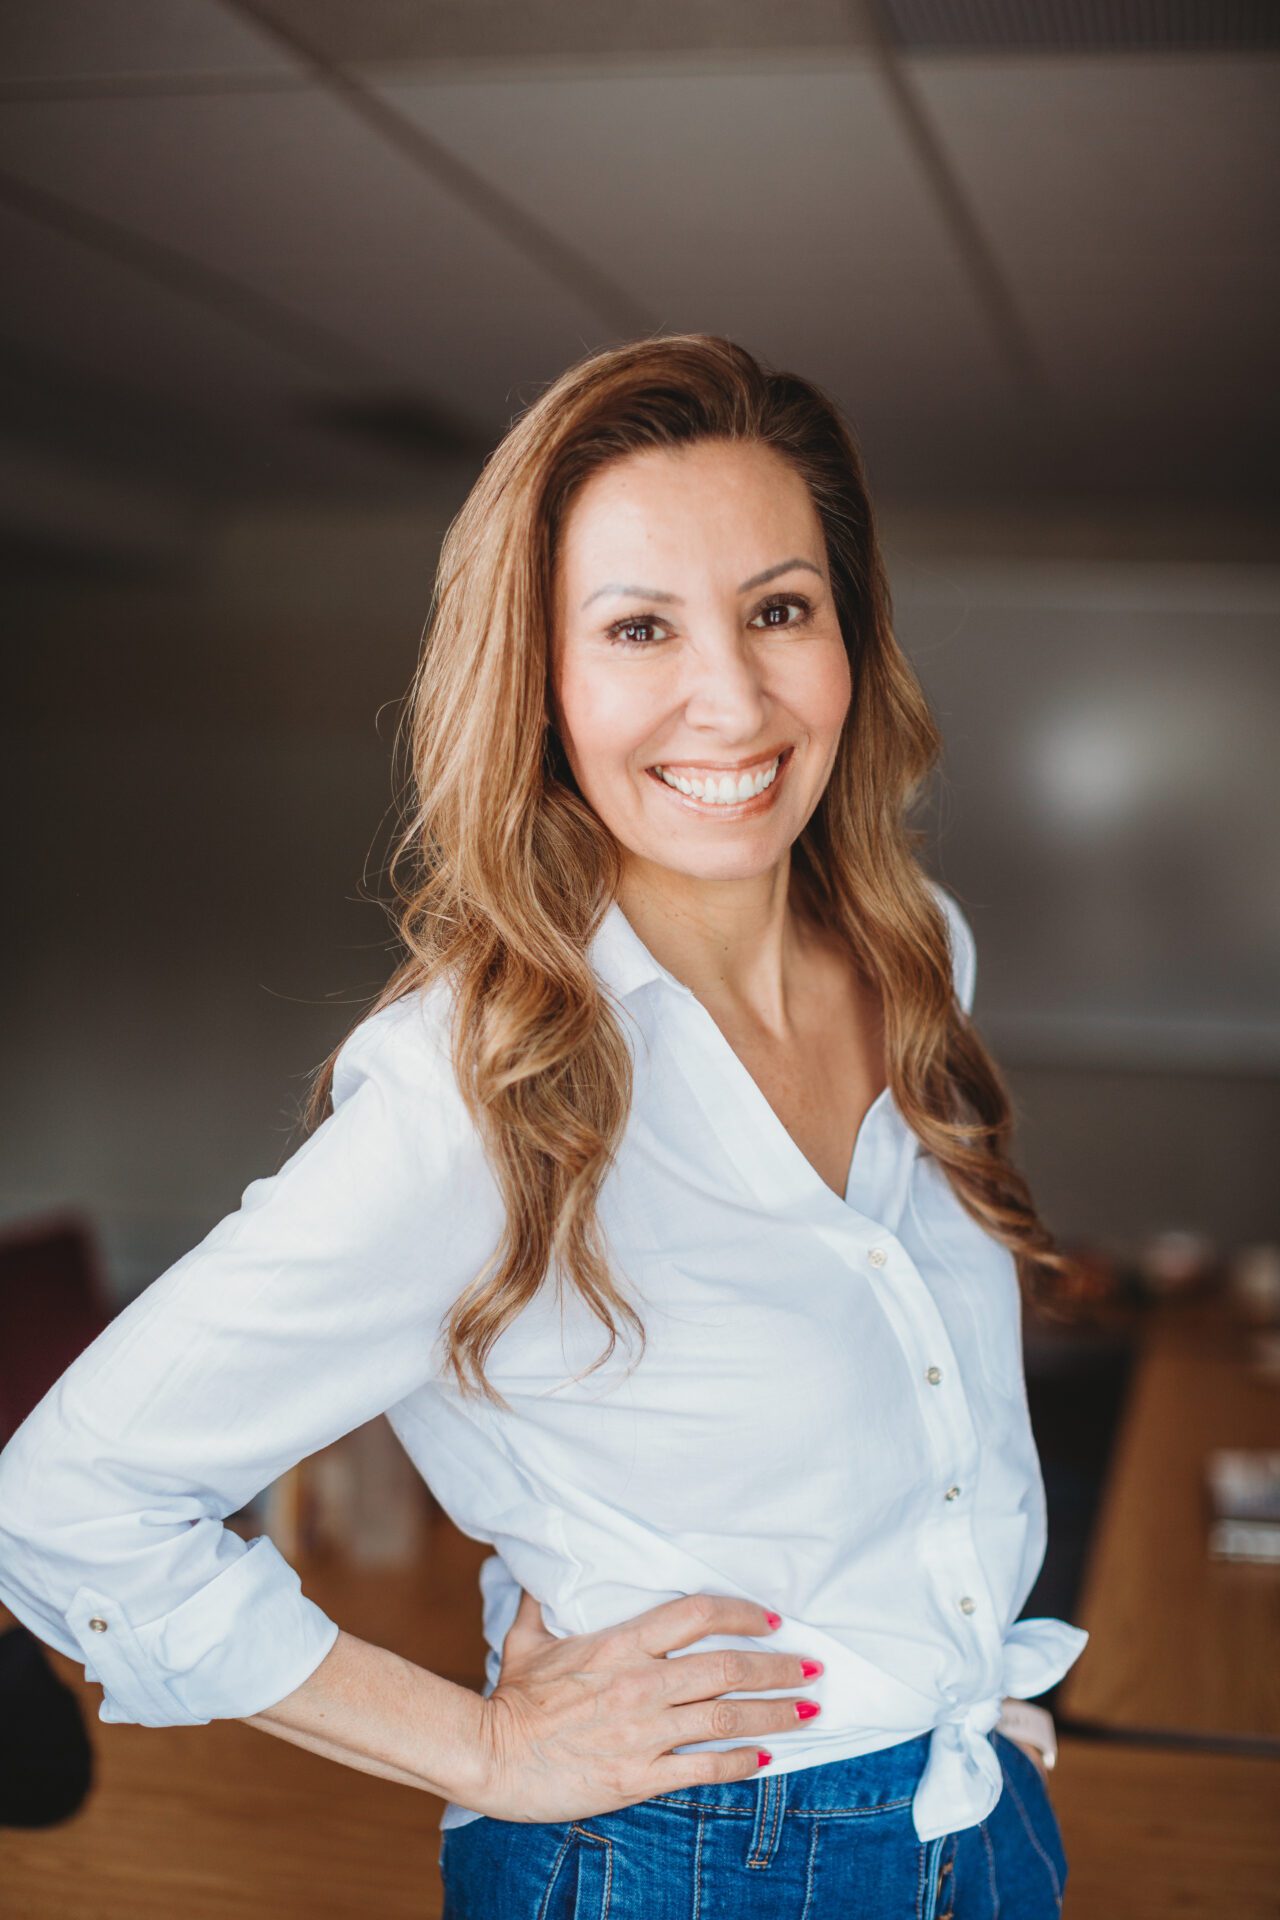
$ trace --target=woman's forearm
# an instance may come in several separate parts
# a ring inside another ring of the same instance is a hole
[[[331,1651],[303,1684],[271,1707],[245,1718],[245,1722],[340,1763],[468,1805],[467,1795],[481,1784],[484,1768],[482,1695],[418,1666],[394,1652],[341,1631]]]

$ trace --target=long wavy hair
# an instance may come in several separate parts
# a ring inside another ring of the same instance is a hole
[[[942,749],[920,683],[893,636],[890,594],[859,448],[834,404],[805,378],[768,369],[739,345],[716,335],[656,335],[593,354],[565,371],[518,417],[493,451],[444,538],[420,653],[396,738],[408,753],[406,814],[388,865],[401,961],[364,1018],[446,973],[453,987],[452,1066],[479,1135],[505,1205],[505,1228],[491,1259],[455,1301],[443,1329],[445,1364],[460,1388],[508,1406],[483,1369],[491,1345],[537,1294],[553,1265],[576,1288],[609,1336],[591,1372],[614,1352],[620,1315],[645,1339],[641,1319],[612,1278],[595,1204],[626,1127],[632,1092],[629,1046],[589,961],[587,948],[617,889],[623,865],[615,839],[581,796],[553,724],[550,673],[555,570],[564,520],[583,482],[605,465],[638,451],[708,441],[761,441],[790,461],[807,485],[822,523],[837,613],[852,668],[853,697],[828,784],[791,853],[793,881],[812,915],[841,938],[882,996],[888,1082],[901,1113],[973,1219],[1014,1253],[1020,1283],[1042,1295],[1072,1267],[1037,1216],[1027,1185],[1008,1157],[1013,1109],[1003,1078],[953,992],[946,920],[914,851],[921,838],[906,819]],[[309,1129],[325,1117],[339,1044],[317,1070],[302,1118]]]

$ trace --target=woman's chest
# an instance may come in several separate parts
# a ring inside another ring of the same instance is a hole
[[[771,1100],[803,1106],[799,1089],[772,1084],[766,1092],[701,1006],[642,1027],[629,1122],[596,1204],[614,1300],[605,1300],[618,1340],[564,1274],[553,1277],[492,1348],[485,1369],[512,1406],[503,1441],[547,1489],[558,1484],[584,1498],[626,1505],[662,1527],[702,1524],[709,1510],[776,1503],[829,1514],[906,1502],[939,1471],[1025,1417],[1011,1256],[968,1218],[889,1100],[876,1101],[857,1142],[855,1208],[822,1177],[851,1146],[838,1133],[858,1127],[860,1092],[840,1108],[840,1122],[808,1158]]]
[[[643,1323],[643,1338],[621,1318],[618,1347],[602,1360],[608,1337],[600,1321],[566,1288],[562,1312],[552,1299],[541,1300],[505,1353],[495,1348],[491,1375],[512,1404],[522,1463],[545,1484],[572,1490],[572,1499],[601,1502],[664,1532],[705,1531],[709,1525],[787,1525],[812,1502],[814,1512],[838,1511],[853,1484],[876,1485],[883,1495],[922,1467],[926,1437],[903,1412],[912,1394],[904,1357],[888,1323],[864,1298],[864,1283],[805,1230],[753,1221],[741,1236],[624,1252],[624,1290]]]
[[[542,1489],[563,1488],[565,1499],[619,1510],[664,1533],[690,1534],[747,1523],[771,1536],[811,1521],[829,1527],[834,1514],[849,1532],[910,1511],[936,1477],[940,1455],[966,1454],[1019,1408],[1020,1377],[995,1394],[977,1356],[980,1311],[964,1303],[960,1282],[942,1278],[927,1244],[896,1237],[847,1208],[848,1232],[759,1208],[711,1154],[678,1153],[668,1128],[660,1151],[618,1164],[599,1204],[615,1282],[642,1322],[644,1341],[615,1307],[619,1343],[607,1356],[607,1329],[570,1285],[549,1286],[494,1347],[487,1370],[513,1407],[503,1424],[508,1446]],[[934,1357],[942,1361],[945,1397],[927,1379]],[[972,1261],[980,1247],[963,1236],[954,1245],[958,1257]],[[867,1256],[891,1249],[892,1271]]]
[[[846,1195],[855,1148],[862,1124],[886,1084],[883,1025],[878,999],[842,965],[837,973],[797,1006],[795,1031],[784,1044],[738,1019],[725,1007],[706,1010],[718,1033],[703,1032],[712,1058],[734,1073],[741,1069],[753,1084],[742,1088],[748,1097],[740,1112],[741,1128],[780,1126],[813,1172],[842,1202]]]

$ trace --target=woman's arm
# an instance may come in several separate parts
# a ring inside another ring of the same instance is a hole
[[[45,1643],[84,1662],[86,1677],[102,1686],[101,1720],[149,1725],[202,1724],[214,1718],[251,1718],[302,1688],[333,1650],[341,1629],[302,1590],[298,1574],[265,1533],[247,1542],[223,1523],[289,1468],[432,1382],[441,1317],[489,1253],[500,1231],[500,1209],[456,1109],[457,1093],[417,997],[361,1024],[342,1049],[335,1074],[335,1110],[273,1175],[251,1182],[238,1207],[119,1313],[53,1386],[0,1453],[0,1600]]]
[[[483,1696],[418,1666],[400,1655],[340,1630],[337,1641],[312,1675],[276,1705],[245,1718],[247,1723],[344,1765],[467,1804],[484,1777]]]

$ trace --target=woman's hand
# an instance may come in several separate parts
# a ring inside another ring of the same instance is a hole
[[[544,1627],[539,1603],[524,1591],[503,1647],[499,1682],[483,1702],[482,1787],[466,1804],[479,1813],[518,1822],[564,1821],[614,1811],[659,1794],[705,1783],[749,1779],[760,1771],[756,1738],[797,1725],[796,1696],[774,1700],[720,1698],[728,1690],[765,1690],[805,1684],[800,1655],[729,1649],[666,1659],[667,1653],[714,1633],[756,1635],[772,1631],[765,1608],[746,1600],[700,1592],[658,1605],[617,1626],[559,1639]],[[675,1756],[676,1745],[737,1735],[752,1744]]]

